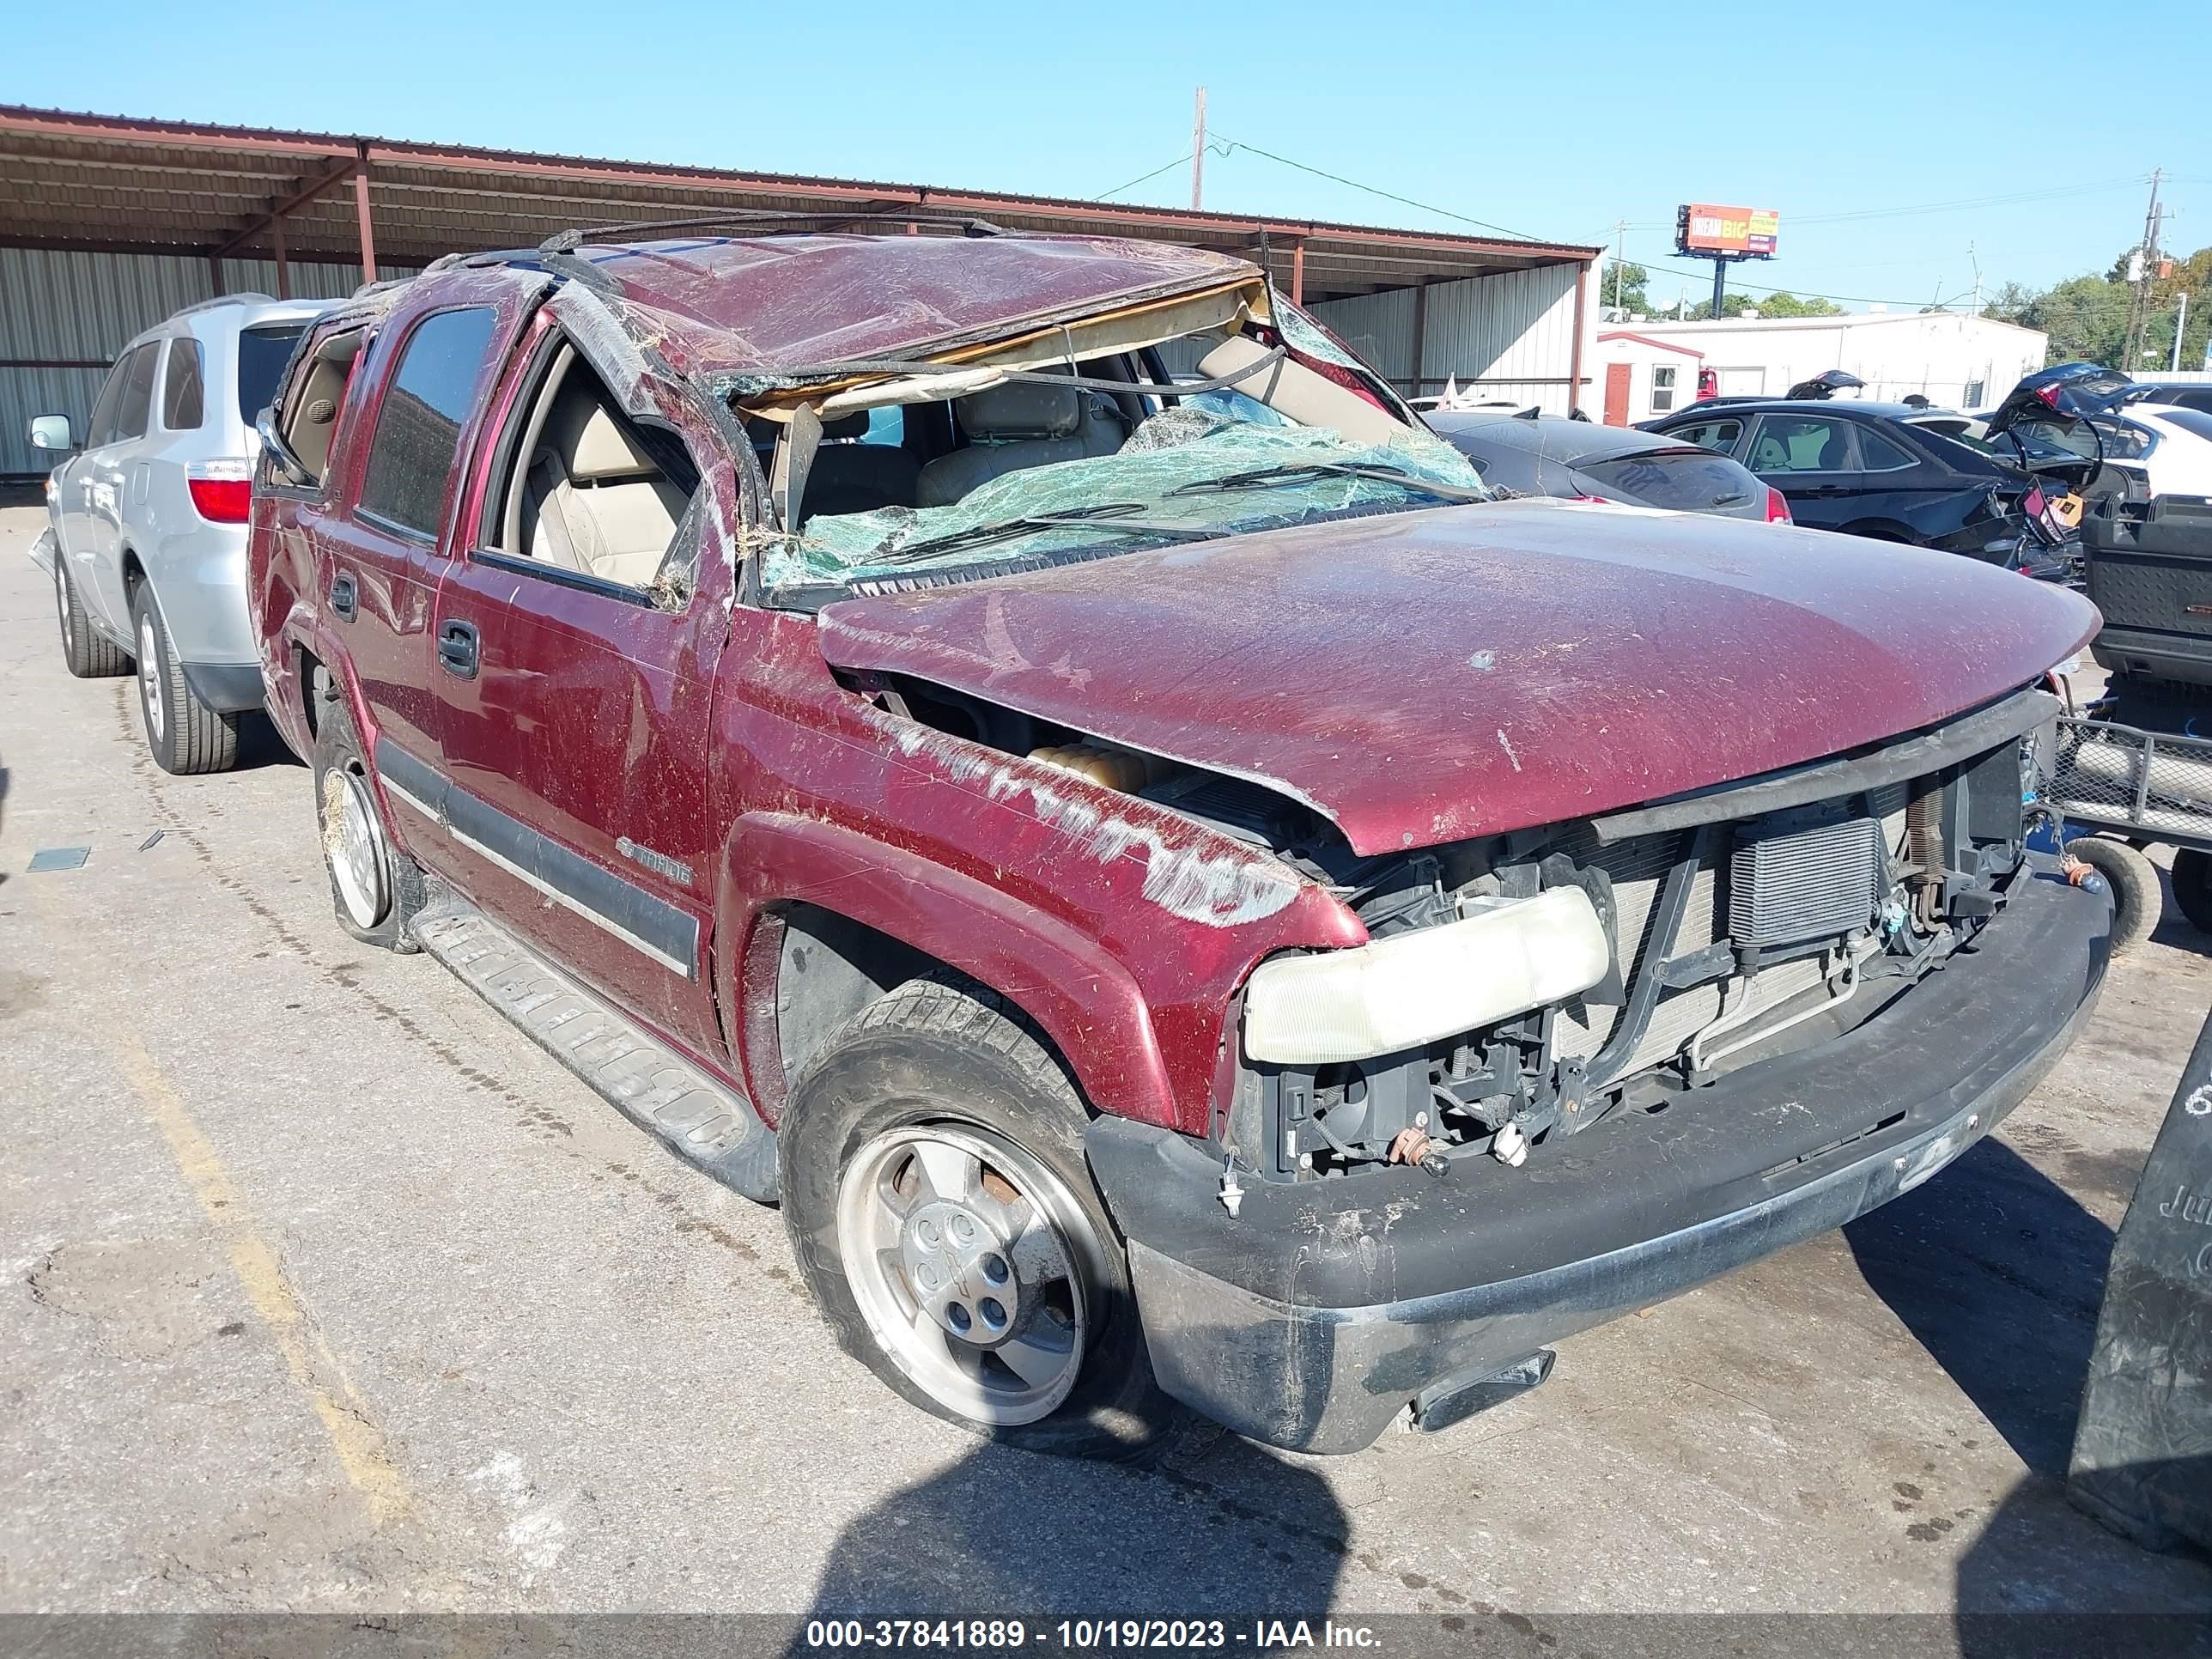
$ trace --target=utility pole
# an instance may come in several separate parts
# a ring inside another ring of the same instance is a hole
[[[1623,219],[1616,222],[1616,255],[1613,304],[1614,309],[1619,312],[1621,308],[1623,268],[1625,262],[1625,232],[1626,222]]]
[[[2179,306],[2171,351],[2169,367],[2170,371],[2177,372],[2180,369],[2184,336],[2185,331],[2189,292],[2185,286],[2179,293]]]
[[[2158,195],[2163,169],[2154,167],[2150,176],[2150,194],[2146,216],[2144,238],[2136,258],[2133,288],[2121,362],[2112,366],[2130,373],[2139,363],[2144,328],[2147,325],[2150,288],[2154,281],[2161,217]]]
[[[1195,211],[1202,209],[1203,160],[1206,146],[1206,88],[1201,85],[1196,88],[1192,165],[1191,208]]]

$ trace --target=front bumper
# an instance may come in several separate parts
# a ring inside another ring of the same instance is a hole
[[[1403,1167],[1304,1184],[1248,1181],[1237,1218],[1218,1201],[1219,1164],[1184,1136],[1115,1118],[1093,1122],[1085,1146],[1094,1171],[1129,1245],[1139,1312],[1158,1379],[1168,1393],[1249,1437],[1303,1452],[1349,1452],[1369,1445],[1415,1397],[1499,1371],[1550,1342],[1676,1294],[1793,1243],[1847,1222],[1929,1179],[2002,1120],[2057,1060],[2094,1004],[2105,968],[2110,911],[2106,898],[2040,873],[2025,880],[1969,950],[1841,1038],[1744,1068],[1656,1115],[1627,1110],[1510,1169],[1487,1158],[1458,1159],[1443,1181]]]

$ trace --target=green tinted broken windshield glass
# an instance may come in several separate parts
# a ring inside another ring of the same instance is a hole
[[[1328,428],[1257,425],[1206,410],[1175,407],[1146,420],[1117,453],[1021,469],[985,482],[953,504],[921,508],[898,507],[808,519],[799,537],[779,541],[766,556],[762,575],[769,589],[839,586],[866,580],[990,567],[1059,554],[1133,548],[1164,539],[1235,533],[1288,525],[1361,507],[1432,507],[1482,491],[1480,478],[1459,453],[1423,429],[1384,444],[1352,444]],[[1212,488],[1222,480],[1279,472],[1265,489]]]

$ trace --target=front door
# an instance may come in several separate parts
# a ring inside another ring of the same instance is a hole
[[[1603,410],[1603,422],[1610,426],[1625,427],[1628,424],[1628,410],[1631,385],[1632,366],[1626,363],[1612,363],[1606,366]]]
[[[434,654],[447,818],[470,890],[489,909],[613,1000],[703,1055],[720,1048],[707,966],[716,861],[706,798],[712,680],[727,625],[725,606],[665,576],[696,567],[697,465],[672,433],[632,422],[589,363],[548,321],[501,403],[505,427],[486,443],[481,504],[437,592]]]
[[[118,638],[136,646],[121,573],[122,522],[128,507],[132,472],[148,429],[161,343],[153,340],[131,348],[114,373],[118,392],[109,418],[88,435],[87,449],[74,468],[84,506],[82,519],[70,537],[71,578],[82,599],[105,617]]]

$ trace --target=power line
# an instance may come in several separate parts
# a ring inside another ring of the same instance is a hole
[[[1484,221],[1300,162],[1253,144],[1222,137],[1216,142],[1209,142],[1208,148],[1224,156],[1240,149],[1298,171],[1423,211],[1482,228],[1519,240],[1542,241],[1547,240]]]
[[[1191,152],[1110,190],[1101,192],[1092,199],[1103,201],[1170,171],[1184,166],[1193,159]]]

